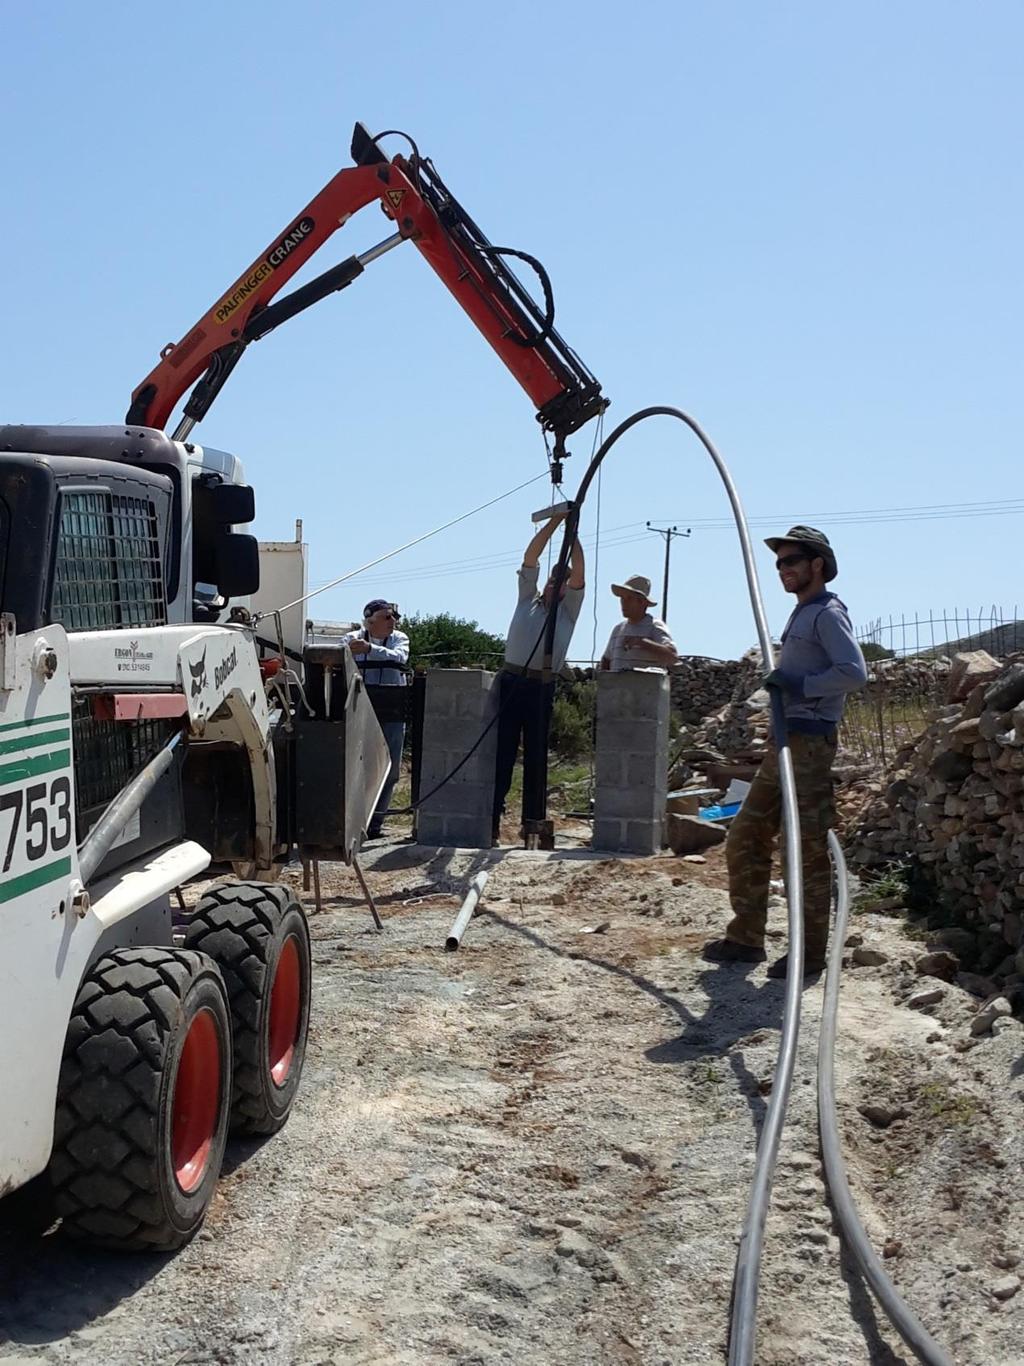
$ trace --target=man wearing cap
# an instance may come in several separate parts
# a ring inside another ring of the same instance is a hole
[[[542,592],[538,592],[540,556],[567,513],[561,510],[553,514],[528,543],[518,575],[518,601],[507,633],[504,664],[498,680],[498,713],[494,800],[492,814],[492,838],[498,841],[500,818],[512,779],[521,737],[523,745],[523,819],[540,819],[544,813],[527,809],[538,762],[542,762],[554,692],[554,680],[543,681],[544,635],[548,611],[554,596],[553,576],[549,578]],[[568,576],[562,588],[557,611],[551,669],[554,676],[562,669],[585,594],[583,551],[577,538],[571,547]]]
[[[409,637],[396,627],[400,616],[397,605],[376,597],[364,607],[362,630],[350,633],[345,639],[365,682],[390,754],[390,768],[367,830],[368,838],[378,838],[383,832],[383,821],[399,777],[405,732],[404,713],[404,693],[392,698],[378,690],[406,687],[404,668],[409,658]]]
[[[767,538],[784,590],[798,600],[784,631],[778,665],[763,681],[783,693],[787,735],[792,756],[800,824],[804,899],[805,977],[820,973],[825,964],[832,880],[826,839],[835,819],[832,767],[846,694],[863,687],[868,673],[844,604],[824,586],[838,575],[835,555],[826,536],[814,527],[794,526],[783,536]],[[733,916],[723,938],[706,945],[704,956],[712,961],[762,962],[773,844],[780,827],[782,804],[777,749],[772,741],[728,834],[726,853]],[[770,977],[787,976],[788,952],[767,970]]]
[[[643,575],[633,575],[621,583],[611,584],[611,591],[619,598],[623,619],[613,629],[600,664],[601,669],[617,672],[654,667],[669,668],[677,662],[678,654],[665,623],[652,617],[649,608],[657,604],[650,596],[651,580]]]

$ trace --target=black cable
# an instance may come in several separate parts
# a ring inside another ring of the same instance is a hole
[[[527,253],[513,248],[478,245],[478,249],[483,255],[508,256],[517,258],[530,266],[539,278],[544,296],[545,315],[539,330],[520,336],[513,332],[508,333],[509,340],[524,348],[536,348],[549,338],[553,329],[555,317],[555,308],[550,278],[544,267],[538,259]]]
[[[371,142],[381,150],[378,145],[382,139],[389,136],[399,136],[407,141],[412,151],[414,163],[414,167],[418,167],[421,159],[418,147],[412,136],[400,129],[390,129],[371,136]]]
[[[672,416],[680,418],[693,428],[692,420],[673,407],[651,407],[638,411],[623,421],[601,445],[592,457],[566,519],[563,540],[555,570],[551,578],[552,596],[541,633],[528,658],[532,660],[538,647],[544,642],[542,681],[551,681],[551,667],[561,590],[568,577],[568,563],[572,547],[577,535],[582,505],[592,481],[608,452],[624,434],[639,422],[653,416]],[[513,697],[519,684],[518,680],[471,747],[455,767],[413,805],[388,813],[394,815],[411,814],[445,785],[461,770],[479,747]],[[696,429],[701,441],[705,439],[700,431]]]
[[[550,277],[538,258],[516,249],[493,246],[456,198],[429,158],[421,162],[430,179],[437,201],[431,204],[443,228],[450,249],[460,262],[467,260],[463,247],[457,244],[452,228],[459,227],[474,251],[483,256],[511,256],[521,260],[532,268],[540,280],[544,296],[544,316],[538,329],[532,332],[524,330],[521,335],[508,331],[506,335],[514,344],[531,349],[541,345],[551,337],[554,329],[555,309]],[[522,309],[525,304],[536,314],[538,306],[512,270],[504,269],[503,274],[496,277],[515,304]],[[492,302],[483,294],[484,301],[498,317]],[[422,196],[424,187],[417,182],[417,187]]]
[[[551,579],[552,595],[542,631],[528,658],[532,660],[542,640],[544,644],[542,682],[552,681],[551,670],[558,609],[562,587],[568,576],[568,563],[572,546],[577,536],[581,508],[592,481],[608,452],[624,434],[639,422],[653,416],[670,416],[681,418],[696,431],[701,440],[706,440],[689,418],[678,409],[667,407],[651,407],[638,411],[620,423],[592,456],[565,522],[565,530],[558,560]],[[435,794],[460,771],[476,751],[513,697],[519,684],[518,680],[472,746],[455,767],[438,782],[428,793],[421,795],[415,804],[389,813],[393,815],[410,814]]]
[[[455,767],[432,788],[407,807],[398,809],[389,809],[387,815],[406,815],[411,814],[443,787],[460,771],[480,746],[512,699],[521,683],[528,676],[524,673],[518,676],[504,701],[498,707],[475,742]],[[548,619],[557,612],[558,599],[554,597],[546,613],[544,625],[528,657],[531,661],[545,637]]]

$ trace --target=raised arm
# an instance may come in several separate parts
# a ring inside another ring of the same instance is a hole
[[[533,568],[538,566],[543,552],[558,526],[564,519],[565,513],[561,512],[551,517],[547,523],[542,526],[530,541],[524,553],[523,562],[523,568]]]
[[[582,589],[585,585],[585,563],[583,550],[578,537],[573,543],[570,553],[570,570],[567,582],[567,587],[573,589]]]

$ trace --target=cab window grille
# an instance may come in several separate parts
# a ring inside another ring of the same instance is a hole
[[[178,723],[172,720],[155,719],[126,722],[100,721],[92,716],[89,698],[76,698],[72,708],[72,729],[75,771],[76,810],[80,827],[101,811],[168,740]]]
[[[73,631],[78,630],[159,625],[166,623],[166,609],[156,513],[150,499],[100,490],[66,492],[62,496],[51,618]]]

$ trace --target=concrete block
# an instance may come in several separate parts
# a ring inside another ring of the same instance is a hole
[[[448,696],[489,693],[495,676],[491,671],[477,669],[439,668],[429,670],[427,676],[426,695],[428,706],[431,694]]]
[[[443,845],[447,843],[445,832],[445,819],[438,813],[424,811],[421,807],[417,819],[417,840],[421,843],[431,845]]]
[[[594,789],[595,812],[599,812],[601,816],[624,820],[651,820],[662,817],[665,803],[664,795],[647,786],[630,787],[621,785],[615,787]]]
[[[619,751],[609,748],[596,750],[595,757],[595,786],[617,786],[622,784],[627,780],[626,757]]]
[[[663,845],[663,822],[661,818],[653,820],[632,820],[627,822],[624,843],[624,851],[638,854],[651,855],[659,853]]]
[[[641,787],[650,787],[660,794],[663,804],[667,793],[667,775],[668,749],[667,740],[652,752],[625,756],[623,780],[626,785],[632,788]]]
[[[482,848],[490,848],[496,738],[496,727],[492,726],[468,761],[454,776],[447,778],[480,738],[496,706],[495,675],[485,670],[433,670],[428,676],[425,699],[421,791],[428,792],[446,777],[445,784],[419,807],[418,836],[428,842]]]
[[[665,674],[598,675],[598,714],[596,731],[594,819],[593,847],[653,855],[661,849],[667,784],[670,684]]]
[[[458,777],[443,785],[425,804],[432,811],[442,816],[453,813],[462,814],[476,813],[489,804],[491,790],[478,783],[458,784]],[[422,791],[429,792],[431,787],[424,785]],[[439,773],[435,782],[439,782],[444,773]]]
[[[667,725],[664,730],[654,721],[646,719],[632,720],[619,719],[605,720],[598,718],[595,737],[598,752],[613,750],[623,753],[644,752],[653,748],[663,733],[667,738]]]
[[[458,690],[451,695],[453,706],[453,719],[474,725],[487,722],[494,711],[489,696],[478,691]]]
[[[448,751],[456,750],[462,754],[466,753],[490,718],[486,714],[468,718],[435,715],[425,717],[425,731],[429,723],[429,744],[425,733],[424,752],[433,749]]]
[[[438,842],[444,845],[470,848],[491,847],[490,826],[491,816],[488,810],[486,817],[486,845],[481,845],[481,820],[479,816],[453,814],[445,816],[441,822],[437,837],[420,835],[420,839],[430,843]]]
[[[668,675],[659,673],[629,672],[618,673],[600,672],[597,676],[597,710],[598,724],[603,720],[656,720],[663,714],[668,715],[670,687]]]
[[[594,819],[593,825],[592,846],[595,850],[603,850],[611,852],[618,852],[622,850],[625,833],[625,823],[617,819],[603,817]]]

